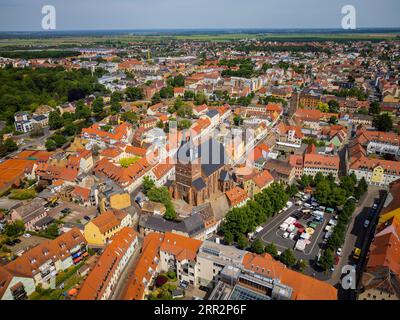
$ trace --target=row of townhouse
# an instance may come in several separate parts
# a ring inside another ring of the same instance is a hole
[[[289,158],[289,162],[295,169],[295,174],[296,178],[300,178],[303,175],[309,175],[314,177],[317,173],[321,173],[325,176],[331,175],[336,178],[338,178],[340,162],[340,159],[338,155],[317,154],[315,146],[311,145],[305,151],[304,155],[291,155]]]
[[[363,177],[369,185],[372,185],[386,188],[393,182],[400,178],[400,163],[397,161],[381,159],[369,156],[371,149],[367,150],[370,145],[371,141],[365,138],[367,137],[378,136],[382,136],[380,132],[367,132],[362,128],[357,131],[356,137],[350,142],[347,154],[347,169],[349,174],[354,173],[360,181]],[[397,138],[391,134],[392,139],[389,140],[396,142]],[[374,141],[373,144],[377,144],[377,137]],[[381,152],[384,149],[380,148]],[[372,152],[375,153],[376,149]]]
[[[393,182],[400,179],[400,162],[396,161],[385,160],[379,159],[371,159],[364,156],[359,157],[361,158],[352,158],[349,168],[349,174],[354,173],[357,177],[358,180],[364,178],[368,184],[381,187],[387,187]]]
[[[45,289],[50,288],[54,289],[56,285],[56,275],[60,272],[67,269],[72,266],[78,264],[82,259],[88,255],[86,242],[81,232],[76,228],[74,228],[53,240],[47,240],[24,253],[16,259],[10,262],[0,269],[0,273],[6,276],[6,283],[0,287],[0,296],[4,299],[20,299],[25,298],[34,292],[35,288],[40,285]]]
[[[88,128],[84,128],[81,133],[81,137],[87,140],[92,143],[104,148],[109,144],[114,144],[120,142],[130,143],[132,139],[133,135],[133,127],[129,122],[124,122],[114,128],[109,129],[106,125],[97,123]]]
[[[396,133],[392,132],[370,131],[361,126],[356,132],[356,139],[365,147],[368,154],[384,154],[395,155],[400,155],[400,135]]]
[[[130,227],[124,227],[110,239],[110,243],[104,250],[97,262],[92,269],[80,288],[76,297],[77,300],[106,300],[110,298],[120,278],[122,272],[130,259],[135,253],[139,251],[139,243],[137,233]]]

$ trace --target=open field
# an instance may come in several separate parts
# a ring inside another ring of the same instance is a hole
[[[203,33],[195,33],[159,34],[137,35],[133,34],[119,35],[103,35],[83,36],[79,35],[75,36],[71,35],[66,36],[52,35],[40,37],[29,36],[24,37],[4,38],[0,39],[0,50],[15,48],[27,49],[32,48],[55,48],[96,45],[105,45],[114,43],[125,44],[132,42],[156,42],[168,40],[180,40],[203,41],[224,42],[250,39],[254,39],[278,41],[338,41],[355,40],[359,41],[366,40],[376,41],[381,40],[389,40],[400,39],[400,32],[389,32],[385,33]]]

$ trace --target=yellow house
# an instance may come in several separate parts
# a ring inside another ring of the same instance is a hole
[[[84,230],[84,236],[86,240],[89,245],[102,245],[106,244],[111,237],[118,232],[124,227],[132,225],[132,219],[130,215],[122,211],[106,211],[94,219],[90,221],[85,225]]]
[[[400,218],[400,179],[391,183],[389,187],[389,191],[382,209],[380,213],[379,221],[378,223],[379,225],[389,220],[393,217],[396,216]]]
[[[378,166],[373,170],[371,178],[371,182],[375,183],[379,183],[379,184],[383,181],[384,175],[384,170],[382,166]]]

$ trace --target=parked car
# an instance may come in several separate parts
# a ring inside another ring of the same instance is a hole
[[[287,239],[289,236],[289,232],[285,232],[283,235],[283,238]]]
[[[368,227],[370,223],[370,221],[369,220],[365,220],[364,224],[364,228],[368,228]]]
[[[31,234],[27,233],[22,235],[24,236],[22,237],[26,238],[30,238],[31,236]]]
[[[16,243],[21,243],[21,240],[20,239],[16,239],[15,238],[14,243],[18,244]]]
[[[84,219],[88,221],[89,221],[92,219],[88,216],[84,216]]]
[[[187,281],[183,280],[181,280],[179,286],[180,287],[183,289],[186,289],[189,285],[189,283]]]
[[[376,203],[374,203],[372,208],[375,210],[378,208],[378,204]]]
[[[71,209],[67,207],[65,208],[62,210],[61,209],[61,213],[66,214],[67,214],[71,213]]]
[[[339,256],[341,256],[342,252],[342,248],[338,248],[336,254]]]

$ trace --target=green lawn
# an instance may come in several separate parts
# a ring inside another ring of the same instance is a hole
[[[120,159],[120,161],[119,162],[122,167],[126,168],[135,163],[142,158],[138,156],[134,156],[136,157],[126,158]]]

